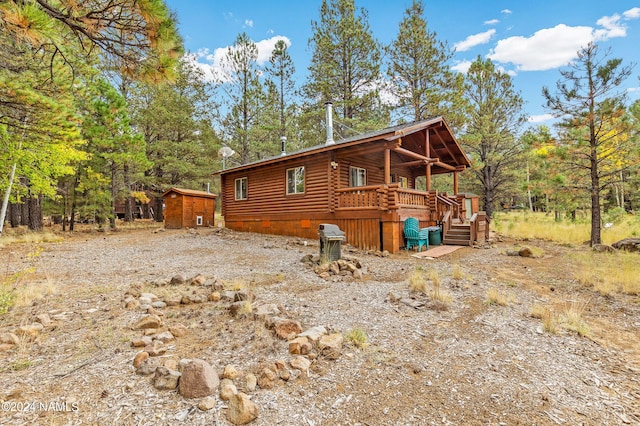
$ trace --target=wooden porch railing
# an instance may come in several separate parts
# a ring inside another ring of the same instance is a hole
[[[461,219],[461,211],[460,204],[453,199],[445,195],[437,194],[437,209],[438,217],[440,218],[444,217],[445,213],[450,212],[451,214],[451,219]]]
[[[336,190],[338,199],[338,208],[342,210],[380,209],[384,210],[388,209],[388,198],[386,189],[382,186],[375,185],[377,186],[363,186],[338,189]]]
[[[461,205],[453,198],[445,195],[441,195],[436,191],[423,191],[399,187],[398,183],[387,185],[376,185],[336,189],[337,197],[337,210],[390,210],[403,208],[422,209],[430,212],[430,220],[435,221],[441,220],[445,214],[449,211],[451,219],[461,219]]]

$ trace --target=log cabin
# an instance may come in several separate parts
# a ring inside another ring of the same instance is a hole
[[[421,227],[438,225],[442,227],[444,244],[472,244],[488,235],[488,222],[482,212],[467,210],[478,206],[477,202],[464,202],[470,197],[458,193],[458,174],[471,165],[443,117],[438,117],[401,125],[337,141],[332,138],[331,112],[329,106],[327,114],[327,138],[325,144],[286,154],[284,147],[281,155],[213,173],[220,176],[222,209],[226,227],[234,230],[311,238],[318,238],[318,226],[323,223],[337,224],[346,234],[346,242],[361,249],[397,252],[404,246],[403,227],[404,220],[409,217],[418,218]],[[431,189],[431,176],[445,173],[451,175],[453,180],[453,195],[448,195]],[[426,189],[417,189],[417,180],[421,175]]]

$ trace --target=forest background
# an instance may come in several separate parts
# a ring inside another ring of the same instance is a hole
[[[213,81],[206,79],[184,48],[175,14],[161,0],[4,1],[0,6],[0,188],[3,198],[0,232],[7,218],[9,225],[42,229],[44,216],[64,218],[62,226],[72,230],[79,220],[115,227],[118,215],[127,221],[146,216],[162,222],[162,193],[171,187],[219,191],[218,184],[210,175],[220,169],[279,155],[283,136],[289,152],[322,143],[324,132],[324,102],[334,102],[336,139],[440,115],[446,119],[474,164],[459,182],[463,191],[479,194],[482,208],[491,216],[498,209],[520,208],[551,213],[557,220],[588,221],[591,225],[591,245],[601,243],[601,228],[640,208],[640,142],[640,102],[629,103],[621,83],[634,77],[635,66],[592,43],[581,48],[574,62],[560,71],[556,87],[540,87],[550,113],[558,119],[553,127],[527,125],[522,99],[509,76],[487,58],[477,57],[465,74],[451,70],[452,49],[429,28],[422,1],[413,1],[397,24],[397,37],[383,46],[369,27],[367,11],[352,0],[323,0],[309,29],[310,62],[304,81],[300,81],[285,42],[278,42],[265,66],[258,65],[256,44],[245,32],[238,35],[224,57],[224,75]],[[439,191],[452,191],[447,180],[433,180]]]

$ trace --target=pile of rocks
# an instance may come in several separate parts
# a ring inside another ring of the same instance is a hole
[[[320,256],[315,256],[308,254],[301,259],[301,262],[309,267],[314,269],[314,271],[320,278],[327,279],[338,280],[346,278],[358,280],[362,280],[364,275],[365,271],[360,261],[356,259],[344,258],[329,262],[322,262]]]
[[[36,315],[34,323],[19,326],[11,332],[7,332],[0,335],[0,352],[8,351],[20,346],[23,341],[31,341],[36,339],[44,330],[52,325],[52,317],[47,313]],[[52,311],[53,316],[57,316],[61,313],[57,311]]]
[[[125,293],[124,304],[130,308],[146,308],[147,312],[137,319],[130,327],[142,333],[131,340],[131,346],[138,349],[133,361],[133,366],[138,375],[151,377],[153,386],[159,390],[176,390],[185,398],[201,398],[197,405],[200,410],[206,411],[215,407],[218,399],[227,403],[227,420],[236,425],[249,423],[258,417],[259,409],[249,396],[258,389],[266,390],[304,375],[308,377],[313,362],[320,356],[331,361],[340,358],[344,336],[338,333],[329,333],[325,327],[319,326],[304,331],[300,323],[284,316],[281,308],[274,304],[255,304],[256,294],[247,290],[224,290],[224,286],[215,280],[194,279],[184,280],[182,284],[210,287],[208,295],[199,289],[194,291],[196,303],[217,302],[226,303],[226,312],[235,317],[241,316],[262,322],[277,338],[288,342],[288,356],[271,362],[264,363],[254,372],[242,372],[232,365],[226,365],[220,375],[208,361],[200,359],[182,359],[178,361],[162,356],[174,348],[180,338],[188,335],[189,329],[182,324],[165,324],[163,309],[172,306],[176,308],[185,304],[182,298],[179,304],[167,303],[172,296],[161,299],[152,293],[140,292],[140,286],[134,286]],[[179,291],[184,299],[184,288]]]

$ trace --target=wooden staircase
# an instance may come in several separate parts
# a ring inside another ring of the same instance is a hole
[[[473,244],[471,236],[471,228],[469,223],[452,223],[451,227],[446,231],[443,237],[443,244],[448,245],[452,245],[469,246]]]

